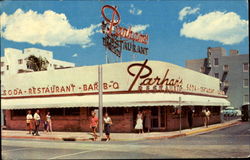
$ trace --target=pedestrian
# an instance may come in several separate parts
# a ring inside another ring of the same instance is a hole
[[[98,124],[98,117],[97,119],[96,114],[93,110],[91,113],[90,125],[90,129],[91,127],[94,139],[92,140],[96,141],[97,138],[96,131]]]
[[[38,109],[34,115],[35,127],[35,128],[33,132],[32,131],[32,135],[40,136],[38,133],[40,122],[40,118],[39,111]]]
[[[151,110],[149,109],[145,111],[145,127],[147,128],[148,134],[150,132],[151,128]]]
[[[211,113],[208,108],[206,108],[205,113],[205,127],[208,127],[209,123],[209,121]]]
[[[27,130],[30,132],[27,134],[31,134],[32,128],[32,121],[33,117],[31,113],[31,109],[30,111],[29,109],[26,117],[26,122]]]
[[[108,115],[108,113],[105,113],[104,120],[104,129],[106,136],[107,140],[105,141],[110,141],[110,128],[112,124],[112,120],[111,119]]]
[[[189,128],[192,129],[193,121],[193,111],[190,107],[188,110],[187,116],[188,114],[188,120]]]
[[[140,135],[140,133],[144,133],[143,130],[143,116],[141,111],[139,111],[137,115],[137,117],[135,129],[137,129],[139,133]]]
[[[47,132],[53,133],[52,132],[52,122],[50,112],[47,112],[46,118],[47,124]]]

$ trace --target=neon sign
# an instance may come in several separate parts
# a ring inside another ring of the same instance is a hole
[[[125,50],[142,54],[147,55],[148,49],[148,48],[136,45],[134,42],[140,42],[138,43],[148,44],[149,38],[148,34],[143,34],[135,32],[133,32],[131,27],[127,28],[119,26],[121,19],[120,15],[116,7],[110,6],[111,5],[106,5],[104,6],[103,6],[101,11],[102,15],[103,16],[105,21],[102,22],[102,32],[106,35],[103,39],[103,45],[119,57],[121,56],[121,50]],[[104,11],[108,9],[112,11],[112,17],[110,20],[106,15]]]

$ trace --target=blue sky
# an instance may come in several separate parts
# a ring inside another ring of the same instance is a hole
[[[165,61],[185,67],[185,60],[204,58],[206,54],[207,47],[224,47],[228,53],[230,49],[235,49],[239,50],[240,54],[249,54],[248,21],[248,5],[246,0],[209,0],[201,1],[197,0],[189,1],[179,0],[163,1],[159,0],[143,1],[124,0],[118,1],[107,1],[103,0],[95,1],[76,1],[72,0],[64,1],[45,1],[0,1],[1,29],[1,56],[3,56],[3,50],[8,47],[20,49],[29,48],[38,48],[53,51],[54,58],[72,62],[79,66],[88,65],[105,64],[105,52],[114,58],[110,52],[106,51],[102,43],[103,34],[101,34],[99,25],[103,19],[101,12],[102,5],[113,5],[117,6],[121,17],[120,27],[127,27],[132,26],[138,32],[149,35],[149,44],[145,45],[138,43],[136,44],[150,48],[147,56],[134,53],[136,61],[145,59]],[[122,61],[131,61],[133,53],[126,51],[122,51]]]

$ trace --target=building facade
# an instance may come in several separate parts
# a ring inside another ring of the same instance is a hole
[[[218,78],[220,81],[220,89],[224,91],[226,95],[227,95],[232,107],[239,108],[242,104],[249,103],[249,54],[239,54],[238,50],[230,50],[229,56],[226,54],[226,50],[221,47],[217,47],[213,48],[209,47],[207,50],[207,57],[202,59],[186,60],[186,67],[193,70],[212,76]]]
[[[1,94],[1,105],[5,112],[6,116],[6,125],[7,129],[12,129],[25,130],[25,117],[28,110],[32,110],[33,115],[36,109],[40,110],[42,120],[44,120],[46,114],[49,110],[52,116],[53,130],[58,131],[90,131],[89,124],[90,115],[93,110],[98,112],[99,106],[103,106],[103,113],[108,112],[113,121],[111,132],[135,132],[134,128],[138,111],[150,110],[150,123],[152,130],[163,131],[178,130],[181,122],[182,129],[188,127],[188,114],[189,109],[194,110],[193,126],[203,126],[202,109],[208,107],[212,114],[210,124],[217,123],[221,121],[220,113],[221,107],[230,105],[223,91],[219,90],[219,79],[166,62],[145,60],[147,61],[142,61],[107,64],[96,66],[89,66],[69,68],[62,70],[52,70],[44,72],[33,72],[11,75],[4,77],[3,81],[4,89]],[[102,83],[102,93],[99,87]]]

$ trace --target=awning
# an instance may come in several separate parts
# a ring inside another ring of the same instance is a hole
[[[224,98],[217,98],[213,97],[192,95],[188,95],[169,93],[143,93],[138,94],[103,94],[103,107],[126,107],[161,106],[179,106],[179,97],[181,97],[181,104],[182,106],[186,105],[197,106],[197,105],[202,106],[229,106],[230,102]],[[98,99],[98,95],[87,95],[83,96],[76,96],[54,97],[33,98],[7,99],[1,99],[1,109],[24,109],[47,108],[57,108],[80,107],[98,107],[99,104]]]

